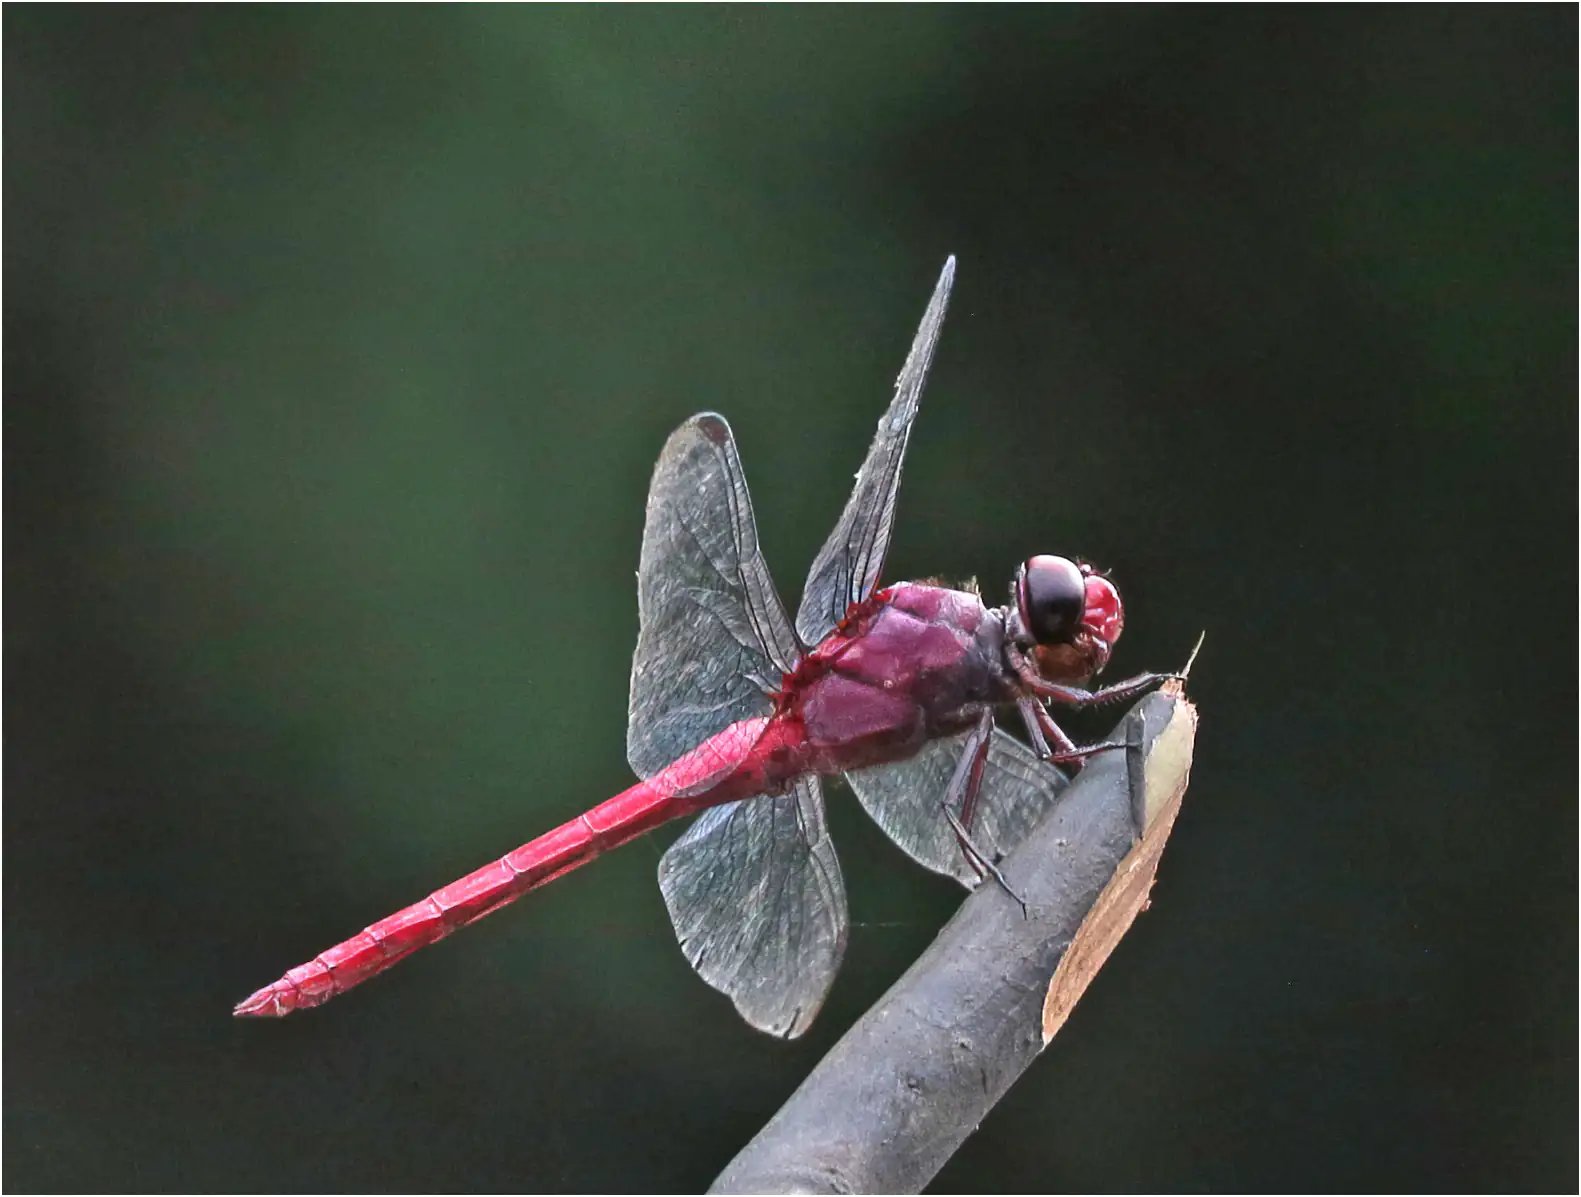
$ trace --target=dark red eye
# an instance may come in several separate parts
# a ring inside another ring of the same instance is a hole
[[[1028,559],[1019,570],[1016,592],[1020,616],[1027,631],[1038,643],[1047,645],[1069,642],[1081,623],[1085,605],[1086,580],[1080,568],[1073,562],[1063,557],[1040,555]]]

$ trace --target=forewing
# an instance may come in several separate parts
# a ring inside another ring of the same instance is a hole
[[[954,275],[955,259],[948,258],[897,381],[894,397],[883,417],[843,514],[813,564],[806,581],[795,627],[806,645],[816,645],[835,627],[851,603],[865,599],[876,588],[891,539],[897,491],[909,434],[945,316]]]
[[[898,847],[924,866],[973,888],[981,881],[964,854],[940,806],[967,738],[963,735],[930,741],[916,756],[900,762],[849,772],[845,776],[866,811]],[[1044,762],[1018,740],[998,728],[994,728],[970,831],[974,842],[995,863],[1018,845],[1045,811],[1051,807],[1069,782],[1057,768]]]
[[[664,855],[659,866],[660,886],[683,953],[703,979],[730,997],[740,1014],[756,1029],[789,1039],[805,1032],[825,999],[844,952],[848,928],[847,904],[839,865],[826,826],[818,776],[808,774],[783,796],[754,798],[707,810]]]
[[[639,634],[632,667],[627,748],[629,763],[637,776],[647,778],[735,721],[768,713],[772,705],[767,694],[796,663],[800,649],[760,553],[749,492],[730,430],[723,417],[706,412],[691,418],[671,435],[658,459],[650,488],[638,578]]]

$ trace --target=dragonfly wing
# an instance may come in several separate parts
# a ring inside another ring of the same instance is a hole
[[[806,581],[796,623],[802,642],[812,646],[824,639],[846,613],[850,604],[866,598],[876,587],[889,546],[900,475],[910,431],[945,316],[954,275],[955,259],[948,258],[897,381],[894,397],[883,417],[843,514],[813,564]]]
[[[846,773],[846,778],[866,811],[897,845],[920,864],[974,889],[980,880],[962,850],[940,806],[967,739],[965,734],[931,741],[915,756],[907,760]],[[995,863],[1017,846],[1069,783],[1056,767],[1041,761],[1026,745],[996,727],[992,736],[970,831],[974,841]]]
[[[638,579],[639,635],[632,666],[627,745],[628,761],[636,774],[645,779],[734,722],[771,712],[769,693],[798,660],[801,648],[775,591],[759,547],[750,496],[730,428],[722,417],[706,412],[691,418],[670,436],[656,464],[649,494]]]
[[[819,778],[807,774],[782,796],[754,798],[707,810],[664,855],[659,866],[660,886],[684,955],[707,983],[729,996],[741,1015],[757,1030],[792,1039],[806,1031],[823,1002],[843,956],[848,930],[847,904],[840,868],[826,827]]]

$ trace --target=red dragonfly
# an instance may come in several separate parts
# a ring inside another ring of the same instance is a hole
[[[640,628],[631,675],[627,755],[638,784],[300,965],[234,1007],[236,1015],[277,1016],[321,1004],[457,929],[674,818],[704,812],[659,862],[659,885],[684,954],[705,981],[725,993],[752,1027],[791,1038],[806,1031],[827,994],[847,943],[848,913],[841,871],[826,831],[820,778],[841,773],[882,830],[918,863],[971,887],[999,874],[995,865],[1058,797],[1067,780],[1053,763],[1072,762],[1109,745],[1080,749],[1055,725],[1048,706],[1084,707],[1135,697],[1173,674],[1146,673],[1096,691],[1086,688],[1107,662],[1124,625],[1121,599],[1113,583],[1085,563],[1055,556],[1033,556],[1017,569],[1008,605],[988,609],[977,593],[924,581],[878,586],[891,535],[903,458],[955,277],[953,257],[947,260],[844,513],[811,567],[794,627],[786,616],[760,552],[748,490],[731,431],[719,414],[697,414],[670,436],[657,462],[648,498],[638,584]],[[994,725],[996,708],[1018,710],[1031,748]]]

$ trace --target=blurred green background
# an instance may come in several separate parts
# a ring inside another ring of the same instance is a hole
[[[1115,675],[1177,665],[1204,627],[1197,771],[1153,903],[1056,1043],[936,1180],[937,1191],[1575,1189],[1577,1183],[1576,9],[1572,8],[1132,9],[6,8],[5,15],[5,1180],[8,1190],[699,1190],[931,938],[960,895],[902,859],[837,789],[831,807],[856,921],[841,979],[812,1033],[791,1045],[754,1034],[688,970],[652,877],[665,835],[626,848],[325,1009],[278,1024],[231,1021],[230,1004],[318,950],[629,784],[622,739],[647,473],[669,429],[698,409],[726,412],[741,443],[769,559],[787,603],[841,505],[945,254],[960,255],[956,296],[908,461],[890,577],[976,575],[994,596],[1029,552],[1080,553],[1114,567],[1129,604]]]

